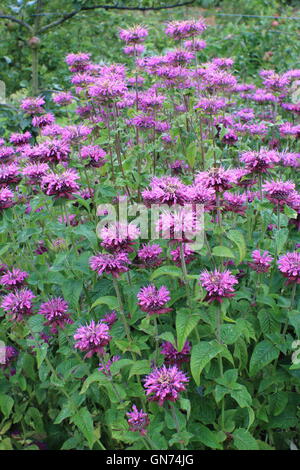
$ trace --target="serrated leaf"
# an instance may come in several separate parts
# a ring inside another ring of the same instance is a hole
[[[246,245],[245,240],[243,235],[240,231],[236,230],[231,230],[226,233],[227,238],[229,238],[237,247],[239,251],[239,262],[240,262],[245,258],[246,254]]]
[[[230,258],[235,258],[235,256],[231,249],[225,246],[215,246],[212,251],[212,253],[214,256]]]
[[[254,438],[250,433],[250,432],[245,429],[241,428],[234,430],[233,435],[234,444],[237,449],[240,450],[259,450],[259,447],[257,442]]]
[[[201,342],[193,346],[191,356],[191,372],[193,377],[195,381],[198,386],[200,385],[200,376],[202,371],[207,364],[222,351],[222,347],[215,340],[210,342]]]
[[[179,267],[170,265],[171,266],[162,266],[158,268],[154,271],[150,277],[150,279],[151,281],[157,278],[158,277],[165,275],[172,277],[182,277],[182,271]]]
[[[200,316],[196,314],[197,315],[191,315],[185,310],[181,310],[177,312],[176,319],[176,326],[177,340],[178,352],[180,352],[184,346],[185,343],[189,335],[197,325],[199,321]]]
[[[92,304],[91,308],[94,308],[99,305],[106,305],[112,310],[118,310],[119,308],[118,300],[117,297],[111,296],[103,296],[99,298]]]
[[[279,354],[279,350],[268,340],[264,340],[256,345],[250,360],[249,375],[253,376],[256,374],[267,365],[274,360],[278,358]]]

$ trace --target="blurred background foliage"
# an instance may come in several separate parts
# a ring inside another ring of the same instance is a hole
[[[246,77],[255,79],[258,70],[262,68],[274,68],[279,72],[287,69],[300,67],[299,45],[300,33],[300,20],[291,18],[300,17],[300,10],[298,1],[284,0],[197,0],[187,6],[157,11],[97,10],[81,11],[70,19],[38,35],[40,41],[39,48],[39,91],[46,96],[51,94],[52,90],[61,90],[69,87],[69,72],[64,60],[66,53],[84,51],[90,52],[95,62],[126,62],[131,60],[122,53],[122,44],[118,36],[118,29],[137,23],[147,24],[150,30],[146,54],[159,54],[168,48],[174,47],[174,43],[163,33],[164,25],[168,20],[201,16],[205,16],[210,26],[205,33],[207,47],[201,55],[204,62],[214,56],[235,58],[235,70],[242,79]],[[122,5],[146,8],[151,6],[160,7],[184,2],[185,0],[154,1],[146,0],[136,0],[119,2],[94,0],[48,0],[1,0],[0,15],[11,15],[29,24],[33,31],[9,19],[0,19],[1,48],[0,61],[0,79],[5,83],[9,106],[0,106],[0,126],[9,119],[9,127],[25,129],[27,123],[14,109],[20,98],[31,93],[32,49],[28,42],[34,34],[37,18],[40,28],[60,18],[64,14],[80,8],[85,4],[92,5]],[[39,2],[42,9],[37,11]],[[285,18],[273,18],[279,16]]]

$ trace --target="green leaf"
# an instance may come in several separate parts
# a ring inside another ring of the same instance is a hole
[[[83,407],[85,408],[81,408],[73,417],[72,420],[74,423],[82,433],[88,442],[89,448],[92,449],[93,445],[97,439],[94,429],[93,425],[93,421],[92,417],[90,413],[86,407]]]
[[[282,251],[287,241],[289,233],[289,231],[287,228],[283,228],[281,229],[276,231],[274,237],[277,249],[277,254],[280,254]]]
[[[109,382],[108,378],[103,374],[99,371],[97,370],[89,376],[85,381],[80,392],[80,394],[86,393],[86,392],[92,383],[96,382],[100,385],[107,385]]]
[[[250,433],[250,432],[245,429],[241,428],[237,428],[233,433],[234,444],[237,449],[240,450],[259,450],[259,447],[257,442],[254,438]]]
[[[45,343],[44,343],[36,349],[36,355],[38,370],[41,366],[41,365],[44,361],[47,355],[48,349],[48,345]]]
[[[136,361],[132,366],[130,370],[129,378],[130,378],[134,375],[144,375],[150,373],[151,367],[150,369],[150,364],[148,360],[138,360],[140,361]]]
[[[230,258],[235,258],[235,256],[231,249],[225,246],[217,246],[213,248],[212,253],[214,256]]]
[[[253,376],[256,374],[267,365],[274,360],[278,358],[279,354],[279,350],[268,340],[264,340],[256,345],[253,352],[252,356],[250,360],[249,375]]]
[[[236,230],[230,230],[230,231],[226,233],[226,235],[237,247],[239,251],[239,262],[240,262],[245,258],[246,254],[246,245],[245,240],[243,235],[240,231]]]
[[[197,325],[200,317],[198,314],[190,315],[186,309],[182,309],[177,312],[176,319],[176,326],[177,340],[178,352],[180,352],[184,346],[185,342],[190,334]]]
[[[220,443],[220,435],[216,431],[212,431],[207,427],[201,424],[197,424],[197,440],[199,441],[206,446],[210,448],[215,449],[222,450],[223,447]]]
[[[108,306],[110,310],[118,310],[119,308],[118,300],[117,297],[111,296],[103,296],[99,298],[92,304],[91,308],[94,308],[99,305],[104,304]]]
[[[182,271],[179,267],[170,265],[171,266],[162,266],[158,268],[154,271],[150,277],[150,279],[151,281],[157,278],[158,277],[165,275],[172,277],[182,277]]]
[[[195,381],[198,386],[200,385],[200,376],[203,369],[208,363],[222,351],[222,347],[215,340],[210,342],[201,342],[193,346],[191,356],[191,372],[193,377]]]
[[[274,416],[278,416],[279,415],[283,412],[287,405],[289,400],[288,399],[288,393],[283,391],[279,391],[279,392],[272,394],[269,398],[269,414]]]
[[[12,410],[14,404],[14,400],[8,395],[4,394],[0,394],[0,409],[5,418],[8,418]]]

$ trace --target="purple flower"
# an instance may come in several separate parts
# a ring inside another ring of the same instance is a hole
[[[30,290],[26,289],[22,289],[13,293],[11,293],[3,297],[1,304],[1,306],[8,315],[10,321],[15,321],[19,322],[23,320],[23,317],[32,314],[32,299],[36,297]]]
[[[198,173],[195,179],[195,183],[206,187],[207,188],[213,188],[217,192],[221,192],[225,190],[230,189],[235,182],[236,184],[236,173],[231,170],[227,170],[222,167],[217,168],[212,168],[208,171]]]
[[[195,110],[199,109],[203,111],[208,114],[217,114],[218,112],[219,111],[223,109],[228,105],[227,101],[223,98],[211,97],[213,98],[206,98],[202,97],[197,103],[194,107]]]
[[[117,222],[102,228],[100,232],[100,238],[103,240],[101,244],[106,250],[110,252],[121,251],[128,251],[126,252],[134,251],[132,247],[140,235],[140,231],[138,227],[132,223],[128,225],[123,223]]]
[[[63,329],[65,326],[65,324],[72,324],[73,322],[69,316],[67,312],[69,307],[67,302],[63,298],[57,297],[59,298],[54,298],[40,305],[38,313],[43,315],[47,321],[45,324],[47,326],[51,326],[51,332],[55,334],[57,333],[57,329],[58,327]]]
[[[176,177],[167,176],[165,177],[159,177],[161,178],[154,177],[151,182],[151,189],[147,189],[142,192],[143,201],[146,206],[150,208],[152,204],[167,204],[170,206],[174,204],[184,205],[188,200],[186,194],[186,186]]]
[[[74,199],[73,193],[79,189],[79,184],[75,181],[80,178],[78,174],[74,169],[69,169],[62,173],[58,174],[52,172],[42,177],[41,182],[41,187],[44,193],[49,196],[53,195],[55,198],[59,198],[64,197],[68,199]]]
[[[107,324],[102,322],[94,323],[96,322],[92,321],[88,325],[79,327],[76,331],[74,337],[75,341],[75,348],[79,349],[82,351],[87,351],[84,358],[88,358],[95,354],[103,355],[104,351],[104,347],[110,342],[111,338],[109,334],[109,328]]]
[[[140,412],[135,405],[132,406],[132,411],[125,414],[129,417],[128,418],[129,430],[135,432],[139,432],[141,436],[143,436],[147,433],[146,429],[150,422],[147,412],[146,414],[141,408]]]
[[[241,215],[244,216],[247,208],[246,204],[247,202],[247,195],[245,194],[239,194],[231,193],[226,191],[223,195],[224,201],[223,200],[224,209],[227,211],[233,212]]]
[[[169,401],[174,402],[178,399],[179,393],[185,390],[185,383],[189,382],[189,380],[185,373],[181,372],[176,366],[166,367],[164,364],[161,368],[157,368],[152,371],[145,379],[144,387],[146,391],[147,398],[151,401],[157,401],[161,407],[165,401]]]
[[[100,371],[106,376],[110,377],[111,375],[111,365],[121,359],[121,357],[117,355],[116,355],[112,357],[112,358],[105,361],[104,358],[100,363],[98,369]]]
[[[128,44],[138,44],[145,41],[145,40],[148,35],[148,30],[144,27],[140,25],[136,25],[128,29],[121,29],[119,33],[119,38]]]
[[[279,205],[288,204],[291,198],[295,193],[295,184],[290,181],[283,182],[285,181],[271,181],[264,184],[262,188],[265,193],[267,198],[273,203]]]
[[[31,136],[30,132],[26,131],[25,133],[15,133],[11,134],[10,138],[10,142],[15,146],[17,147],[22,146],[29,143],[30,140],[32,136]]]
[[[28,97],[21,102],[21,109],[23,109],[27,114],[31,115],[36,114],[40,114],[44,112],[43,106],[45,103],[44,99],[40,97],[35,98],[33,97]]]
[[[47,113],[40,116],[37,116],[33,117],[32,122],[33,127],[43,128],[46,126],[51,125],[55,122],[55,118],[53,114],[51,113]]]
[[[186,164],[184,160],[175,160],[175,161],[170,163],[170,165],[169,165],[173,174],[179,174],[184,172],[184,170],[189,168],[188,164]],[[162,139],[165,139],[163,138],[167,136],[162,136]],[[171,143],[173,141],[172,137],[171,139]]]
[[[184,46],[187,50],[192,51],[199,51],[205,48],[206,46],[206,41],[198,39],[194,39],[192,40],[188,40],[184,42]]]
[[[166,303],[171,299],[169,290],[165,286],[161,286],[158,290],[154,285],[150,285],[142,288],[137,295],[139,301],[139,305],[142,311],[146,312],[150,315],[157,314],[169,313],[172,309],[165,307]]]
[[[279,269],[283,275],[284,276],[288,278],[288,283],[294,283],[300,284],[300,253],[298,252],[290,252],[283,255],[279,258],[277,265],[278,264]]]
[[[137,255],[139,259],[142,263],[142,266],[145,268],[157,267],[161,264],[163,260],[160,256],[162,252],[162,248],[157,244],[149,245],[151,244],[144,244],[138,251]]]
[[[115,310],[112,311],[104,315],[103,319],[102,317],[102,322],[106,323],[109,327],[110,328],[116,322],[118,318],[117,319],[117,314]]]
[[[24,282],[26,278],[30,275],[26,272],[24,272],[17,268],[13,268],[12,271],[7,270],[5,274],[1,276],[0,281],[0,282],[6,289],[10,290],[14,290],[24,286]]]
[[[0,186],[4,186],[12,184],[16,184],[20,182],[21,181],[20,170],[19,166],[15,163],[10,163],[12,164],[0,165]]]
[[[79,72],[87,70],[89,68],[90,60],[90,54],[88,53],[81,53],[73,54],[75,53],[71,53],[67,55],[65,60],[68,65],[69,65],[71,73],[72,72]]]
[[[191,347],[190,342],[186,341],[181,351],[180,352],[169,342],[165,342],[163,343],[161,348],[161,352],[165,357],[165,361],[166,365],[175,365],[179,368],[181,364],[185,362],[189,362]]]
[[[103,273],[109,274],[113,274],[111,275],[116,278],[119,277],[120,273],[126,272],[129,270],[128,265],[130,261],[126,252],[117,252],[115,253],[99,253],[96,255],[91,257],[89,261],[90,266],[92,270],[96,271],[100,277]]]
[[[2,146],[4,147],[0,147],[0,160],[1,164],[4,163],[4,164],[13,161],[13,160],[15,156],[15,151],[16,151],[13,147],[9,146]]]
[[[41,178],[47,174],[50,170],[48,164],[44,163],[32,163],[23,168],[22,171],[23,176],[27,178],[29,184],[36,184],[40,182]]]
[[[0,368],[5,369],[5,368],[10,367],[11,363],[16,359],[19,353],[18,352],[15,348],[11,346],[7,346],[3,345],[3,347],[0,343]]]
[[[53,101],[57,104],[61,106],[65,106],[71,103],[74,99],[74,98],[70,92],[62,92],[55,94],[53,97]]]
[[[81,148],[80,153],[81,158],[84,160],[88,160],[88,166],[95,167],[97,168],[103,166],[107,161],[107,159],[105,159],[106,153],[103,149],[96,145],[88,145],[90,146],[85,146]]]
[[[201,17],[195,21],[195,19],[179,21],[173,21],[168,23],[164,33],[176,40],[184,39],[190,37],[196,36],[202,33],[207,27],[203,18]]]
[[[186,265],[187,264],[189,264],[195,257],[195,252],[188,247],[188,245],[183,243],[183,253]],[[172,260],[174,261],[177,266],[181,266],[181,259],[180,250],[180,246],[178,246],[178,247],[170,252]]]
[[[212,272],[205,271],[201,273],[200,278],[200,284],[206,289],[207,293],[205,300],[211,302],[215,300],[219,302],[222,302],[224,298],[234,297],[234,285],[238,283],[238,282],[234,275],[228,270],[221,272],[216,269]]]
[[[11,207],[15,204],[14,199],[14,194],[9,188],[5,187],[1,188],[0,189],[0,212],[5,209]]]
[[[239,159],[246,165],[246,168],[250,171],[260,173],[266,173],[268,169],[273,168],[275,164],[280,161],[280,157],[278,153],[272,150],[268,151],[263,149],[258,152],[252,151],[243,152]]]
[[[273,259],[270,255],[268,251],[263,251],[263,253],[260,252],[260,250],[254,250],[251,255],[253,260],[249,265],[252,269],[259,273],[265,273],[269,271]]]

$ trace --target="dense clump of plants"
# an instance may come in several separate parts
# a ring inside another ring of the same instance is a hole
[[[238,79],[232,58],[213,57],[209,62],[201,61],[206,25],[202,18],[168,23],[164,33],[174,41],[174,48],[159,56],[147,55],[148,28],[140,25],[119,31],[126,55],[132,57],[131,69],[119,63],[107,65],[92,63],[90,53],[71,53],[65,58],[71,73],[71,90],[52,94],[58,116],[46,111],[43,96],[23,99],[21,108],[33,126],[23,133],[13,133],[0,141],[1,291],[0,449],[48,448],[57,449],[285,449],[299,446],[299,300],[300,266],[299,235],[300,221],[299,166],[300,108],[296,98],[300,80],[300,69],[288,70],[280,74],[271,69],[259,71],[259,85]]]

